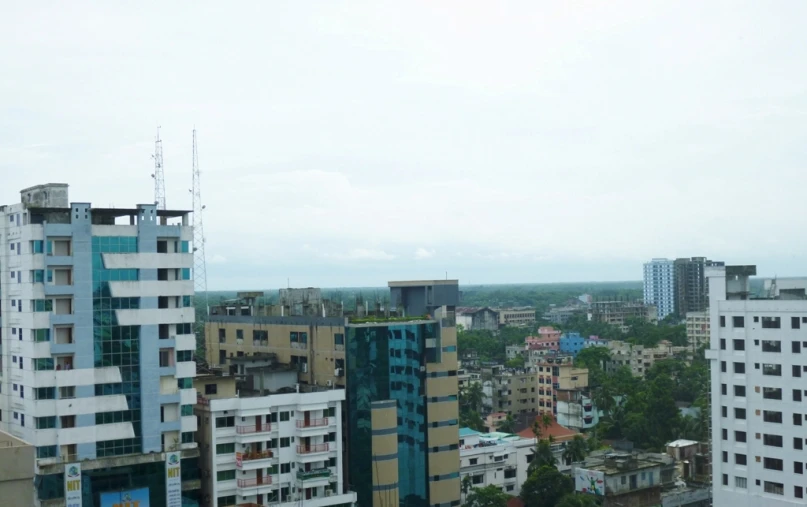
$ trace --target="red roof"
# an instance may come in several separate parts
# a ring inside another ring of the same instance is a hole
[[[525,507],[526,504],[518,497],[511,497],[507,502],[507,507]]]
[[[553,417],[552,425],[547,428],[541,427],[541,435],[542,439],[546,439],[552,436],[556,442],[562,442],[572,440],[576,435],[581,434],[576,431],[565,427],[557,423],[557,422]],[[524,438],[535,438],[535,435],[532,430],[532,427],[528,427],[518,433],[518,435]],[[541,422],[541,417],[539,414],[535,419],[536,421]]]

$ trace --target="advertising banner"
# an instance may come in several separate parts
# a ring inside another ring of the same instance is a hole
[[[141,489],[122,491],[109,492],[101,494],[101,507],[150,507],[149,498],[149,488],[141,488]]]
[[[81,463],[70,463],[65,465],[65,503],[66,507],[82,507]]]
[[[243,464],[243,454],[240,452],[236,452],[236,468],[241,469]]]
[[[166,453],[166,507],[182,507],[181,469],[180,453],[176,452]]]
[[[602,496],[605,494],[605,477],[604,472],[595,470],[575,469],[575,491]]]

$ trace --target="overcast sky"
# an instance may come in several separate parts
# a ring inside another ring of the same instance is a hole
[[[210,290],[291,286],[364,286],[411,278],[459,278],[462,283],[544,282],[641,279],[641,264],[652,257],[704,255],[731,263],[758,264],[760,275],[807,275],[804,195],[807,184],[807,1],[588,1],[460,2],[296,1],[202,2],[7,2],[0,17],[0,203],[18,202],[20,188],[49,181],[70,183],[70,200],[122,207],[153,200],[151,153],[157,126],[162,125],[168,208],[191,208],[191,130],[198,130]]]

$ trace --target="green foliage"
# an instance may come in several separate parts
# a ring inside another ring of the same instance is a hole
[[[593,496],[585,494],[579,494],[571,493],[566,495],[558,502],[557,507],[596,507],[600,505],[597,499]]]
[[[481,384],[479,382],[470,384],[467,388],[460,388],[459,395],[460,427],[467,427],[477,431],[484,432],[486,429],[484,422],[480,415],[482,408],[482,403],[484,395]]]
[[[506,359],[505,344],[500,338],[489,331],[480,330],[468,331],[458,331],[457,341],[459,357],[461,357],[466,353],[474,351],[478,354],[480,360],[485,361],[493,361],[502,362]]]
[[[567,443],[562,455],[563,458],[567,465],[576,462],[582,461],[588,455],[588,445],[585,438],[581,435],[576,435],[573,440]]]
[[[667,325],[667,321],[663,321],[657,325],[641,320],[633,320],[628,322],[629,329],[627,336],[626,341],[647,347],[654,347],[664,340],[671,342],[675,346],[687,346],[686,330],[685,325],[675,325],[677,321],[672,321],[674,325]]]
[[[500,422],[497,428],[497,431],[505,433],[515,433],[515,424],[516,422],[512,415],[513,414],[508,414],[504,420]]]
[[[466,498],[465,502],[462,506],[466,507],[505,507],[510,496],[500,490],[498,486],[490,485],[489,486],[472,489]]]
[[[545,466],[532,472],[522,486],[520,496],[527,506],[532,507],[555,507],[563,497],[573,492],[573,480],[552,466]]]
[[[508,368],[524,368],[525,360],[523,356],[519,355],[505,362],[505,366]]]
[[[544,467],[556,467],[557,461],[551,449],[551,445],[552,441],[548,439],[539,439],[536,444],[536,448],[532,452],[534,456],[528,467],[528,475]]]
[[[642,281],[626,282],[532,284],[473,286],[463,286],[462,302],[464,306],[517,307],[535,307],[540,315],[552,305],[565,305],[568,300],[575,298],[585,293],[590,294],[599,299],[637,299],[642,297]]]

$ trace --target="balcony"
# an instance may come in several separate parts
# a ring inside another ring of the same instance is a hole
[[[255,488],[263,486],[268,486],[272,484],[272,476],[265,476],[260,478],[240,479],[237,480],[237,488],[242,489]]]
[[[262,468],[268,465],[264,462],[271,460],[274,456],[272,450],[266,450],[258,452],[254,451],[243,453],[236,453],[236,468],[246,470]]]
[[[237,434],[241,435],[271,432],[271,423],[264,423],[262,424],[242,425],[236,426],[236,430]]]
[[[311,428],[322,427],[327,426],[329,421],[328,418],[322,418],[320,419],[298,420],[297,419],[296,424],[296,428]]]
[[[297,445],[297,453],[303,455],[328,452],[330,449],[329,443],[321,443],[323,444],[303,445]]]
[[[297,471],[297,479],[304,482],[307,481],[312,481],[320,479],[328,479],[331,477],[331,473],[330,469],[317,469],[315,470],[306,471],[300,470]]]

